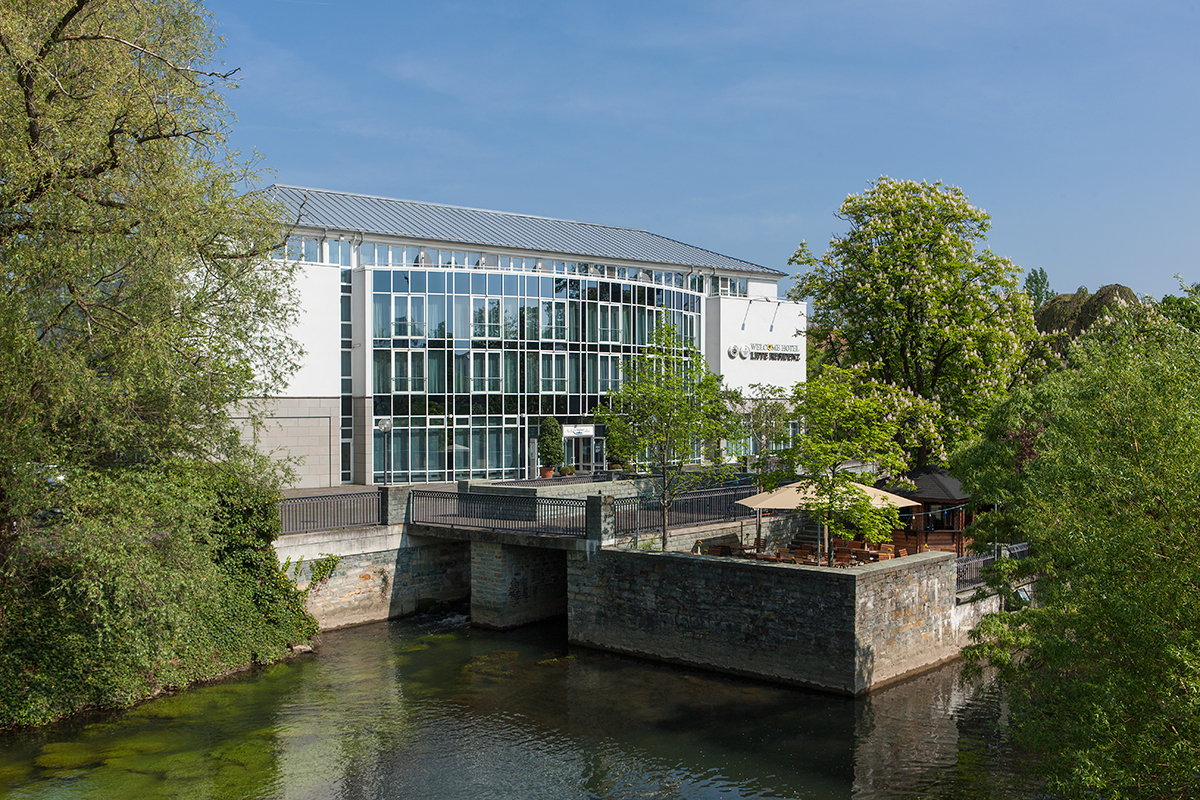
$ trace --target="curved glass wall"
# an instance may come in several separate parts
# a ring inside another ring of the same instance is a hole
[[[373,480],[400,482],[446,481],[462,478],[518,478],[523,472],[538,419],[552,415],[567,427],[585,422],[603,393],[619,386],[623,363],[647,343],[656,325],[668,322],[697,347],[703,286],[682,273],[641,271],[607,266],[390,245],[363,243],[359,262],[369,267],[371,352],[370,375],[374,432]],[[603,441],[591,440],[575,449],[576,458],[603,464]],[[390,435],[377,430],[381,419],[393,421]]]

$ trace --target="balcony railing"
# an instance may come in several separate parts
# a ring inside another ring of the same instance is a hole
[[[957,559],[957,591],[964,591],[977,588],[987,584],[983,572],[998,560],[994,554],[975,554],[962,557]],[[1014,559],[1023,559],[1028,557],[1030,552],[1028,542],[1008,545],[1008,557]]]

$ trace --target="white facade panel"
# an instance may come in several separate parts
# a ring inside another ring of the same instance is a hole
[[[723,376],[725,386],[744,390],[755,383],[789,387],[806,378],[805,342],[804,335],[807,307],[805,303],[757,297],[711,297],[705,301],[705,356],[710,369]]]
[[[291,333],[304,349],[301,365],[281,394],[282,397],[338,397],[340,393],[341,352],[339,335],[340,329],[340,268],[334,265],[305,263],[297,270],[296,287],[299,300],[299,319]]]

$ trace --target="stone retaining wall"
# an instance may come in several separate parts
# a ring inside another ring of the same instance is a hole
[[[926,553],[848,570],[673,553],[604,549],[596,553],[568,553],[568,635],[572,643],[852,695],[857,695],[957,655],[965,633],[955,622],[955,560],[947,553]]]

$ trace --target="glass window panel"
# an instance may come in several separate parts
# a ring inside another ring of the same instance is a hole
[[[392,291],[399,293],[407,293],[410,291],[409,270],[393,270],[393,286]]]
[[[472,320],[473,324],[472,329],[472,336],[475,338],[484,338],[486,334],[485,307],[485,299],[476,297],[472,302]]]
[[[443,471],[446,467],[446,432],[441,429],[435,429],[427,431],[428,448],[428,469],[432,471]]]
[[[541,358],[541,370],[542,374],[541,389],[544,392],[553,391],[554,380],[553,379],[553,373],[552,354],[543,354]]]
[[[587,329],[587,342],[592,343],[599,341],[597,325],[599,310],[598,304],[591,303],[586,307],[588,308]]]
[[[372,272],[373,278],[373,291],[383,293],[390,293],[392,290],[392,278],[390,270],[382,269],[377,269]]]
[[[520,301],[518,298],[505,296],[503,302],[502,336],[506,340],[514,340],[518,339],[519,329],[519,308]]]
[[[457,336],[463,338],[469,337],[471,332],[470,323],[470,309],[471,297],[463,295],[456,295],[454,298],[454,321],[453,332],[448,331],[448,336]]]
[[[409,392],[409,387],[408,354],[404,352],[396,352],[394,362],[394,391],[399,392]]]
[[[463,477],[467,474],[461,471],[469,468],[470,438],[470,431],[466,429],[455,429],[454,434],[453,459],[453,466],[459,477]]]
[[[391,351],[385,350],[378,350],[373,353],[374,358],[373,381],[373,390],[375,394],[391,393]]]
[[[540,279],[541,287],[541,296],[544,298],[552,298],[554,295],[554,279],[551,277],[543,277]]]
[[[586,373],[586,391],[593,394],[597,393],[598,389],[597,371],[597,363],[598,359],[597,354],[592,353],[587,356],[588,361]]]
[[[539,364],[538,355],[534,353],[528,353],[526,356],[526,368],[525,383],[521,390],[527,393],[535,393],[539,391]]]
[[[393,299],[394,307],[394,336],[406,337],[409,335],[408,312],[408,297],[396,297]]]
[[[610,390],[609,375],[609,365],[610,361],[608,356],[601,355],[599,359],[599,391],[606,392]]]
[[[565,340],[567,331],[566,318],[566,303],[562,301],[555,302],[554,329],[554,338],[557,340]]]
[[[538,300],[525,300],[525,324],[526,322],[525,336],[526,340],[535,341],[539,339],[539,321]]]
[[[407,262],[405,258],[405,247],[397,245],[391,245],[387,250],[390,254],[390,263],[395,266],[406,266]],[[382,266],[384,256],[379,252],[385,249],[381,244],[377,249],[376,253]],[[413,254],[415,260],[416,251],[414,249]]]
[[[514,468],[518,465],[519,453],[519,429],[505,429],[503,432],[504,437],[503,454],[503,466],[506,468]]]
[[[554,357],[554,365],[555,373],[554,390],[558,392],[562,392],[566,391],[566,354],[556,354]]]
[[[486,354],[478,352],[474,354],[472,391],[479,392],[485,391],[485,358]]]
[[[477,295],[486,295],[487,291],[487,275],[482,273],[471,274],[471,293]]]
[[[413,352],[411,355],[411,369],[410,373],[411,391],[416,392],[425,392],[425,354],[422,352]]]
[[[488,464],[489,468],[500,468],[502,465],[502,431],[499,429],[488,429]]]
[[[341,322],[351,322],[351,317],[352,301],[350,296],[343,295],[340,299],[341,303]]]
[[[391,295],[375,294],[373,298],[373,338],[391,338],[391,329],[392,325],[391,314]]]
[[[426,274],[428,279],[427,284],[427,291],[432,294],[437,294],[444,293],[446,289],[446,273],[442,272],[428,272]]]
[[[318,263],[322,261],[321,256],[320,241],[315,238],[305,237],[303,240],[303,260],[309,262]]]
[[[375,428],[373,436],[374,444],[373,462],[374,472],[381,473],[385,471],[386,467],[386,455],[387,451],[385,435]]]
[[[504,353],[504,369],[502,390],[507,393],[515,393],[520,391],[518,376],[519,353],[510,351]]]
[[[347,351],[343,351],[341,354],[341,377],[351,377],[352,363],[351,352]]]
[[[410,310],[409,325],[410,335],[416,337],[425,337],[425,298],[421,296],[413,296],[409,299],[410,305]]]
[[[424,271],[414,270],[409,272],[410,282],[410,291],[419,294],[424,294],[426,291],[426,274]]]
[[[471,429],[471,463],[472,469],[486,469],[487,464],[486,441],[486,429]]]
[[[462,267],[469,266],[467,262],[467,255],[465,251],[453,251],[453,265]]]
[[[580,303],[572,301],[569,305],[569,321],[568,340],[574,342],[578,342],[582,341],[580,316],[581,312]]]
[[[439,350],[429,350],[428,355],[429,377],[429,386],[428,391],[432,393],[444,393],[446,389],[446,352]]]
[[[408,472],[409,468],[409,430],[393,430],[392,435],[391,452],[390,456],[391,460],[391,472]]]
[[[446,325],[445,302],[445,297],[441,295],[433,295],[428,297],[429,310],[428,329],[428,333],[430,337],[439,339],[447,337]]]
[[[503,294],[508,297],[515,297],[518,293],[518,275],[503,275]]]
[[[471,274],[463,272],[452,273],[454,285],[454,293],[460,295],[466,295],[470,294],[470,284]]]
[[[550,301],[543,301],[542,306],[542,328],[541,337],[548,340],[553,338],[553,303]]]
[[[492,392],[499,392],[501,389],[501,380],[500,371],[501,353],[488,353],[488,376],[487,391]]]
[[[456,393],[467,393],[471,391],[470,384],[470,351],[455,351],[453,358],[454,360],[454,372],[453,391]]]
[[[415,429],[410,432],[411,470],[424,472],[427,468],[426,449],[426,442],[427,434],[425,430],[421,429]]]
[[[490,274],[486,276],[487,280],[487,292],[489,295],[498,296],[502,294],[502,276],[498,274]]]
[[[375,245],[372,243],[364,243],[360,243],[359,256],[360,265],[367,266],[375,266]],[[379,266],[386,266],[386,246],[383,247],[384,255],[384,263]]]
[[[576,393],[581,392],[580,361],[580,356],[576,353],[571,353],[568,359],[568,391]]]
[[[500,299],[496,298],[487,298],[487,335],[491,338],[500,338],[501,333],[500,328]]]

